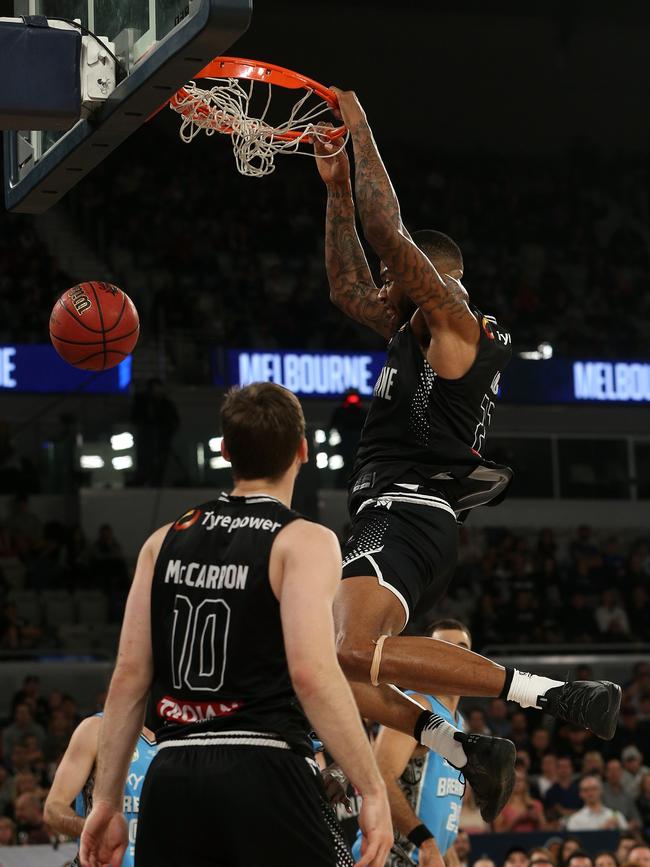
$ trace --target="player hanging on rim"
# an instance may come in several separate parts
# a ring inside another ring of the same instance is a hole
[[[504,496],[512,471],[486,462],[481,455],[501,375],[511,355],[510,333],[472,306],[462,282],[464,258],[451,238],[437,231],[421,231],[411,237],[402,224],[399,204],[356,94],[335,89],[342,119],[351,134],[354,154],[356,203],[365,237],[381,261],[381,287],[376,287],[355,229],[355,212],[347,155],[334,144],[316,143],[317,165],[328,190],[325,245],[330,297],[348,316],[373,329],[388,341],[388,357],[377,382],[350,482],[351,534],[343,548],[343,581],[334,604],[339,657],[363,715],[411,735],[462,769],[473,788],[484,818],[491,822],[507,800],[514,781],[514,746],[505,740],[462,734],[438,715],[422,711],[390,685],[395,684],[426,694],[504,697],[526,707],[536,707],[584,727],[605,739],[613,737],[620,704],[621,688],[608,682],[562,682],[500,666],[466,649],[424,637],[399,636],[417,606],[430,609],[445,590],[455,568],[457,553],[457,517],[471,508]]]
[[[149,694],[161,725],[156,732],[159,747],[142,789],[136,844],[136,867],[278,867],[290,863],[337,867],[339,842],[324,803],[324,792],[310,737],[311,722],[341,768],[364,796],[360,824],[365,840],[359,867],[382,867],[393,839],[385,787],[361,724],[351,691],[336,659],[332,605],[341,576],[339,547],[334,534],[289,509],[296,476],[307,455],[302,408],[294,394],[269,382],[230,392],[222,405],[223,455],[233,465],[234,489],[196,507],[154,533],[141,549],[124,619],[117,662],[106,703],[92,809],[81,836],[82,867],[117,867],[127,840],[120,795]]]

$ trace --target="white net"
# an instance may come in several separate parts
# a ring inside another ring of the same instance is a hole
[[[203,130],[208,136],[215,133],[230,134],[238,172],[253,177],[263,177],[275,171],[275,158],[277,154],[299,153],[313,156],[313,150],[301,150],[301,146],[317,138],[323,142],[330,141],[320,118],[331,110],[326,101],[316,97],[318,103],[309,105],[313,90],[308,90],[295,102],[286,121],[272,125],[267,119],[273,95],[272,84],[264,83],[259,86],[269,88],[262,111],[253,116],[251,107],[255,81],[250,80],[248,92],[237,78],[212,79],[214,85],[207,90],[190,81],[170,102],[170,107],[182,116],[180,135],[184,143],[189,143]],[[348,134],[336,140],[340,147],[327,156],[335,156],[346,146]],[[280,138],[288,133],[294,136],[289,139]]]

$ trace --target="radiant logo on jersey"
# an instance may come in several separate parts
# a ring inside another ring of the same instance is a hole
[[[501,372],[497,372],[490,386],[492,393],[496,396],[498,395],[499,387]]]
[[[188,529],[198,521],[202,513],[200,509],[191,509],[179,518],[173,525],[173,529],[179,531]]]
[[[161,718],[171,720],[175,722],[189,723],[200,722],[226,716],[243,707],[243,703],[238,701],[228,702],[191,702],[166,696],[158,702],[157,709],[158,714]]]

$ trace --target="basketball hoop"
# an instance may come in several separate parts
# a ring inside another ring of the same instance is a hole
[[[170,107],[181,116],[180,137],[187,144],[203,130],[208,136],[217,133],[231,135],[237,168],[240,173],[252,177],[262,177],[275,171],[275,158],[277,154],[299,153],[309,155],[310,151],[300,149],[301,145],[310,144],[316,139],[322,142],[340,142],[340,149],[326,156],[333,157],[345,147],[349,133],[345,126],[325,127],[321,118],[337,106],[337,97],[330,89],[303,75],[273,64],[231,57],[218,57],[196,74],[196,79],[211,79],[215,83],[209,88],[200,87],[193,81],[180,89],[170,101]],[[271,121],[269,114],[275,86],[288,90],[301,90],[305,91],[290,108],[288,120],[276,123]],[[267,85],[260,98],[260,88],[255,92],[255,83]],[[250,83],[246,89],[243,84],[247,79]]]

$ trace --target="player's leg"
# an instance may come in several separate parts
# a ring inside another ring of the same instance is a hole
[[[357,576],[343,581],[336,598],[334,610],[339,658],[345,672],[347,660],[355,674],[349,681],[361,713],[365,717],[413,736],[424,745],[437,752],[462,771],[470,783],[484,819],[491,823],[510,797],[514,783],[515,748],[511,742],[503,739],[483,736],[467,736],[437,714],[425,710],[411,698],[390,684],[372,685],[368,676],[363,677],[365,654],[363,649],[368,642],[368,635],[382,636],[397,633],[404,627],[407,611],[397,595],[379,584],[375,576]],[[404,687],[411,687],[406,676],[399,681]]]
[[[349,680],[361,684],[396,683],[403,687],[426,693],[494,697],[515,701],[522,706],[541,709],[586,728],[605,739],[611,739],[615,730],[621,696],[620,686],[606,682],[575,682],[571,684],[501,666],[471,651],[436,639],[399,635],[412,610],[426,592],[429,604],[446,588],[456,558],[457,528],[453,515],[442,509],[391,502],[387,507],[369,509],[355,520],[351,537],[344,547],[344,579],[338,591],[335,612],[339,661]],[[385,689],[372,704],[383,703],[388,713],[389,696]],[[433,748],[447,758],[436,733],[438,745]],[[361,702],[371,693],[365,690],[359,696]]]

